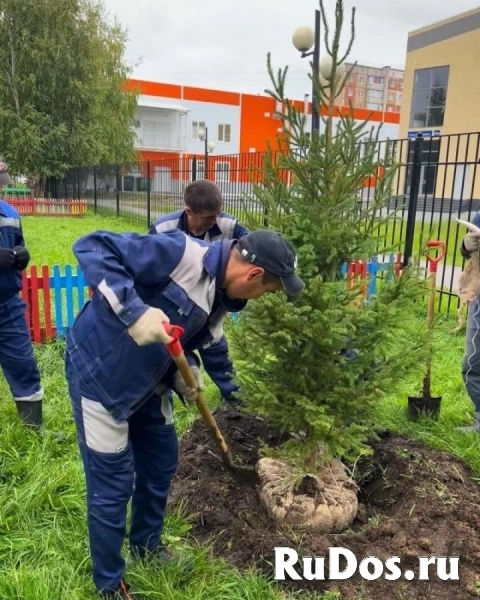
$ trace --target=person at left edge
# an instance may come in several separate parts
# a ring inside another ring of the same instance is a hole
[[[0,199],[0,364],[17,408],[18,414],[25,425],[39,430],[42,426],[42,405],[44,393],[30,335],[25,316],[26,305],[19,293],[22,288],[22,272],[29,265],[30,255],[25,243],[20,216],[18,212],[6,201]],[[6,163],[0,158],[0,187],[12,184]]]

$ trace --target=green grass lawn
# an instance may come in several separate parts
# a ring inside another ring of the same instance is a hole
[[[131,223],[127,220],[110,216],[95,215],[89,212],[86,216],[77,218],[59,217],[48,217],[26,216],[22,220],[24,236],[31,255],[31,264],[40,266],[45,264],[51,266],[58,264],[62,266],[66,264],[75,264],[75,259],[72,250],[72,244],[80,237],[89,232],[100,229],[119,231],[142,231],[142,227]]]
[[[5,381],[0,377],[0,491],[0,598],[23,600],[92,600],[96,597],[91,579],[85,512],[85,489],[63,369],[63,343],[35,347],[45,387],[45,420],[50,431],[67,431],[68,441],[59,445],[48,432],[43,435],[28,432],[20,425]],[[413,436],[464,459],[480,478],[480,436],[473,434],[462,436],[453,430],[454,426],[468,422],[473,412],[460,377],[463,337],[451,333],[454,322],[446,319],[439,322],[433,371],[434,392],[444,396],[440,421],[412,423],[407,420],[405,412],[408,396],[417,393],[421,381],[412,381],[395,396],[385,398],[378,406],[377,425]],[[199,548],[188,536],[189,527],[186,515],[169,513],[164,541],[175,546],[185,547],[195,561],[195,570],[188,575],[174,568],[157,569],[134,564],[128,565],[128,577],[145,598],[167,600],[272,600],[314,597],[305,593],[287,594],[255,573],[239,573],[221,561],[210,557],[207,548]],[[89,216],[83,219],[24,218],[25,235],[36,264],[73,262],[71,243],[80,236],[95,229],[130,230],[132,225],[119,219]],[[196,417],[195,412],[177,404],[177,425],[180,436]],[[217,391],[210,385],[207,391],[212,406],[218,401]],[[313,596],[319,600],[340,600],[336,594]]]
[[[441,241],[445,242],[447,251],[442,263],[461,266],[462,262],[462,257],[459,250],[462,239],[465,233],[465,229],[457,224],[452,215],[452,220],[448,221],[446,215],[440,221],[436,216],[435,220],[416,221],[415,225],[413,247],[413,255],[421,253],[428,241]],[[387,223],[382,225],[378,229],[379,247],[393,248],[395,252],[399,251],[403,252],[406,232],[406,220],[399,218],[393,219]]]
[[[46,264],[50,265],[71,263],[74,259],[71,247],[74,241],[87,232],[97,229],[109,229],[117,231],[131,231],[146,232],[146,221],[140,219],[136,216],[122,215],[119,219],[110,212],[106,211],[103,215],[90,212],[84,217],[75,218],[57,217],[23,217],[24,234],[32,255],[32,264],[39,265]],[[428,240],[441,240],[447,242],[447,254],[446,261],[452,265],[456,248],[456,264],[460,265],[462,260],[458,250],[464,231],[454,222],[442,222],[424,223],[418,222],[415,230],[414,245],[414,252],[419,252]],[[388,248],[395,245],[401,251],[405,234],[405,222],[398,219],[386,224],[379,228],[378,235],[381,239],[380,247],[384,246]],[[241,221],[245,221],[253,215],[240,209],[234,213]],[[152,220],[164,213],[152,213]],[[263,215],[258,214],[259,221],[263,220]]]

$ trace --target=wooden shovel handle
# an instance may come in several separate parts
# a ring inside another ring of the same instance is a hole
[[[199,411],[204,422],[212,432],[218,446],[222,453],[228,453],[228,447],[222,434],[214,418],[209,409],[203,392],[198,389],[198,384],[194,374],[184,354],[180,341],[180,337],[184,331],[181,327],[164,323],[165,330],[169,336],[173,338],[171,342],[166,346],[174,361],[187,387],[197,390],[196,404]]]

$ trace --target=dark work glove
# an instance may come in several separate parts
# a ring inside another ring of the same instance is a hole
[[[23,271],[27,267],[30,260],[30,256],[28,251],[25,247],[21,246],[17,246],[12,250],[15,254],[15,258],[13,268],[17,270]]]
[[[0,269],[7,269],[12,268],[15,258],[15,254],[12,249],[4,248],[0,248]]]

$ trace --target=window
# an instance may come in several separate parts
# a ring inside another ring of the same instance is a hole
[[[357,91],[358,98],[364,98],[365,96],[365,90],[361,89]]]
[[[205,160],[203,159],[197,159],[196,164],[196,178],[197,180],[201,179],[205,179]],[[191,161],[191,171],[193,174],[193,161]],[[210,167],[209,170],[210,172]]]
[[[364,75],[362,75],[358,77],[358,81],[359,85],[365,85],[366,81],[366,79]]]
[[[443,127],[449,74],[449,66],[443,66],[416,70],[414,77],[414,84],[410,123],[410,127]]]
[[[347,95],[350,97],[354,96],[353,95],[353,90],[352,88],[348,88],[347,91]]]
[[[192,139],[195,140],[199,140],[198,133],[198,132],[202,130],[205,131],[206,127],[206,123],[205,122],[197,121],[193,121],[192,124]]]
[[[226,143],[230,142],[231,138],[231,125],[227,124],[219,124],[218,127],[218,142],[222,142]]]
[[[370,76],[369,78],[369,82],[372,84],[379,85],[383,84],[383,82],[384,78],[379,76]]]
[[[228,183],[230,179],[230,163],[226,162],[215,162],[215,177],[216,183]]]
[[[371,98],[379,98],[377,99],[383,98],[383,92],[380,90],[369,90],[368,92],[368,96]]]

